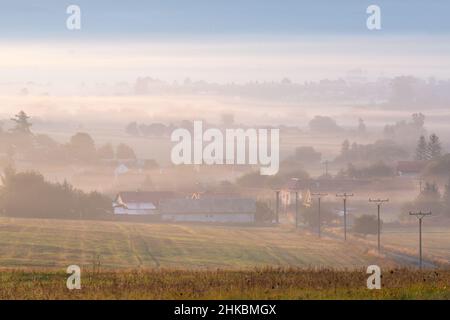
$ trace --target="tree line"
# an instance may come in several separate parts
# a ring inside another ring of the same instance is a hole
[[[23,111],[21,111],[10,119],[13,123],[12,127],[5,131],[0,125],[0,152],[7,155],[1,161],[5,165],[13,163],[18,153],[24,159],[32,161],[45,161],[48,163],[71,163],[75,162],[90,163],[102,160],[135,160],[136,156],[135,151],[128,144],[121,143],[115,148],[111,143],[107,143],[101,146],[97,147],[93,138],[87,133],[83,132],[79,132],[73,135],[67,143],[59,143],[47,135],[34,133],[31,129],[33,125],[30,120],[32,118]]]
[[[418,141],[416,149],[415,160],[422,161],[435,159],[441,157],[442,153],[442,148],[440,140],[437,135],[432,133],[427,141],[424,135],[421,135]]]
[[[95,219],[108,217],[111,213],[111,199],[97,192],[91,192],[87,193],[77,189],[65,181],[62,183],[54,183],[46,181],[41,174],[33,171],[27,172],[17,172],[13,167],[7,167],[1,177],[2,185],[0,188],[0,211],[1,215],[11,217],[46,218],[73,219]]]
[[[433,211],[433,217],[439,219],[441,218],[450,219],[450,179],[449,177],[447,184],[445,184],[443,192],[440,191],[438,185],[433,182],[425,182],[421,189],[419,194],[414,201],[406,203],[403,208],[403,213],[406,217],[410,211],[415,211],[419,210],[426,211]]]

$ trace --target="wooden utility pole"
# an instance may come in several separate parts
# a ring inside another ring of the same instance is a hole
[[[377,241],[378,251],[380,254],[381,250],[381,240],[380,242],[381,225],[380,212],[381,206],[382,204],[389,201],[389,199],[369,199],[369,202],[374,203],[377,205],[377,210],[378,228],[378,236]]]
[[[326,160],[323,162],[325,165],[325,176],[328,176],[328,168],[329,162],[330,161]]]
[[[280,191],[278,190],[274,193],[276,193],[276,223],[279,224],[279,199]]]
[[[316,193],[311,193],[312,198],[313,197],[317,197],[318,199],[318,233],[319,239],[321,236],[321,198],[326,196],[329,194],[325,193],[321,193],[320,192]]]
[[[295,198],[295,225],[297,229],[298,227],[298,191],[296,191],[295,194],[296,195]]]
[[[349,194],[344,192],[345,193],[340,194],[336,194],[336,197],[340,197],[343,198],[344,214],[344,240],[348,239],[347,238],[347,200],[348,197],[353,197],[354,195],[353,193]]]
[[[421,211],[417,212],[409,212],[410,215],[415,216],[418,218],[419,222],[419,264],[421,270],[422,268],[422,263],[423,265],[422,258],[422,221],[425,216],[428,216],[432,214],[432,212],[424,212]]]

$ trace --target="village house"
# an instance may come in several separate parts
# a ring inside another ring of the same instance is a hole
[[[280,191],[280,203],[282,212],[287,213],[289,209],[295,206],[296,198],[296,192],[298,196],[298,202],[300,206],[302,202],[304,194],[303,193],[307,190],[309,190],[311,186],[311,182],[308,180],[301,180],[297,178],[291,178],[284,186]]]
[[[177,195],[173,192],[161,191],[148,192],[138,191],[133,192],[120,192],[116,197],[113,203],[114,214],[119,215],[155,215],[159,214],[159,207],[162,200],[173,198]]]
[[[168,199],[161,202],[160,211],[162,220],[174,222],[198,222],[221,223],[255,223],[256,205],[255,200],[244,198],[205,198],[195,199],[190,199]]]

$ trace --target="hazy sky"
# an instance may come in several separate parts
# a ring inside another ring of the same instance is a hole
[[[59,0],[24,0],[2,1],[0,15],[0,84],[32,81],[44,84],[73,86],[82,83],[132,81],[140,76],[149,76],[170,81],[188,77],[219,82],[261,80],[279,80],[284,77],[299,81],[342,77],[351,69],[363,69],[372,77],[408,74],[424,77],[448,78],[450,74],[450,0],[421,1],[413,0],[369,1],[361,0],[333,1],[225,0],[221,1],[203,0],[118,1],[92,0],[63,1]],[[82,29],[78,31],[66,30],[66,7],[71,4],[80,5],[82,14]],[[366,9],[371,3],[381,6],[382,31],[369,31],[366,27]]]
[[[162,34],[171,36],[233,34],[260,34],[305,35],[322,33],[355,34],[370,34],[365,25],[367,5],[376,4],[382,8],[383,26],[382,34],[402,33],[448,34],[450,30],[449,8],[450,4],[448,0],[436,0],[430,1],[420,0],[328,0],[312,1],[290,0],[166,0],[132,0],[122,1],[100,0],[17,0],[11,1],[1,0],[0,27],[2,37],[19,37],[24,39],[62,37],[69,35],[65,29],[66,7],[72,3],[81,6],[83,17],[83,31],[77,37],[136,37],[140,38],[144,35]]]

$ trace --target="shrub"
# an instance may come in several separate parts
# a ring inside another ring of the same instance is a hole
[[[367,235],[368,234],[377,234],[378,232],[378,220],[376,216],[372,215],[363,215],[355,218],[354,222],[353,231],[356,233]],[[382,226],[382,222],[381,220],[381,224],[380,229]]]

